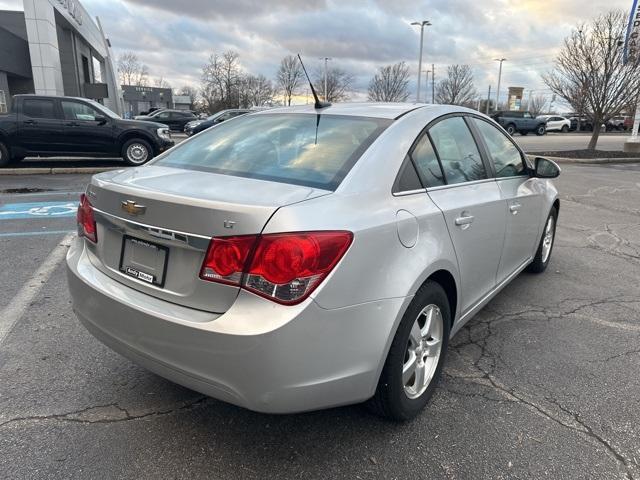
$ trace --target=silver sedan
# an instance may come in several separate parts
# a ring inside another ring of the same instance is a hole
[[[229,120],[188,140],[141,167],[94,175],[78,207],[78,236],[67,256],[69,285],[76,314],[89,331],[114,350],[166,378],[219,399],[262,412],[289,413],[368,401],[375,412],[399,420],[412,418],[427,404],[443,366],[449,339],[520,271],[543,272],[549,263],[559,209],[558,193],[551,180],[561,172],[553,162],[538,157],[532,165],[514,141],[490,118],[461,107],[412,104],[342,104],[319,109],[309,106],[274,109]]]

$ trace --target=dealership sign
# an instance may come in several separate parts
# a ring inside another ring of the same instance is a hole
[[[83,13],[82,8],[78,0],[58,0],[58,3],[62,5],[68,12],[71,17],[80,25],[82,25],[83,17]]]
[[[623,63],[625,64],[629,62],[637,62],[640,60],[639,56],[640,52],[640,6],[638,0],[634,0],[632,8],[630,13],[625,40],[623,56]]]

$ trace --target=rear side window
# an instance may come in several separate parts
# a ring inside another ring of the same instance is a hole
[[[455,184],[484,179],[488,178],[480,153],[470,131],[462,117],[450,117],[439,122],[429,129],[429,133],[441,162],[448,184]]]
[[[55,111],[55,104],[53,99],[24,99],[23,104],[23,114],[32,118],[55,119],[57,118]]]
[[[392,121],[385,119],[333,115],[299,114],[259,114],[242,116],[228,122],[224,122],[200,135],[175,147],[154,163],[159,165],[295,184],[331,190],[335,190],[362,154]]]
[[[438,159],[428,135],[423,134],[421,138],[416,145],[411,155],[422,181],[426,187],[432,187],[446,184]]]

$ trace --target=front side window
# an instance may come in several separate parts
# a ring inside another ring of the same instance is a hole
[[[100,114],[95,110],[91,107],[82,103],[77,102],[65,101],[63,100],[61,103],[65,119],[68,120],[94,121]]]
[[[470,131],[462,117],[451,117],[437,123],[428,130],[440,160],[448,184],[455,184],[488,178],[480,153]]]
[[[164,111],[152,116],[156,122],[157,121],[169,120],[170,114],[169,112],[164,112]]]
[[[432,187],[446,184],[445,180],[437,157],[430,140],[428,134],[423,134],[421,138],[416,145],[411,155],[412,158],[425,187]]]
[[[38,99],[35,98],[31,99],[24,99],[23,104],[23,113],[24,115],[32,118],[57,119],[54,100],[50,99]]]
[[[494,164],[496,172],[496,177],[500,178],[518,176],[525,173],[525,169],[522,157],[520,152],[510,139],[495,127],[487,122],[476,118],[471,119],[477,127],[484,139],[489,154]]]
[[[351,116],[304,114],[259,114],[243,116],[231,122],[225,122],[175,147],[154,163],[159,165],[295,184],[334,190],[369,146],[392,121],[384,119]]]
[[[7,113],[7,104],[6,95],[4,91],[2,90],[0,90],[0,113]]]

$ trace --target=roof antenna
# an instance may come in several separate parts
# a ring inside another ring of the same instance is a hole
[[[314,109],[320,109],[325,108],[331,106],[331,102],[320,101],[318,96],[307,72],[299,53],[297,55],[299,59],[306,77],[309,83],[311,91],[314,97],[315,102]]]

